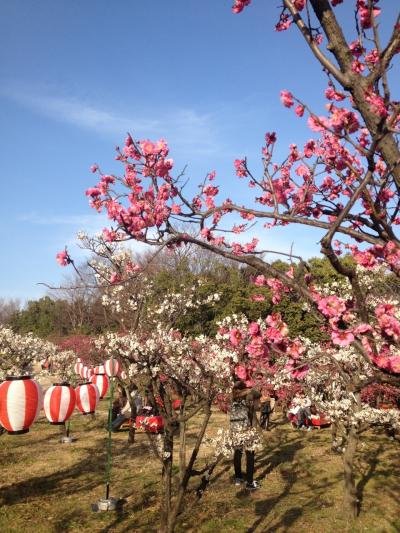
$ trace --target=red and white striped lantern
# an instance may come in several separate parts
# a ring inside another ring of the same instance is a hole
[[[105,374],[105,370],[104,365],[99,365],[94,368],[94,373],[97,374]]]
[[[99,391],[96,385],[89,383],[85,383],[75,388],[76,396],[76,407],[81,413],[85,415],[94,413],[99,401]]]
[[[82,370],[80,374],[81,378],[85,380],[89,380],[90,376],[92,375],[91,373],[92,369],[87,366],[83,366]]]
[[[72,415],[76,402],[76,396],[75,391],[67,382],[62,384],[54,384],[45,392],[43,405],[44,411],[47,418],[51,424],[59,425],[64,423]]]
[[[90,378],[90,382],[97,386],[97,387],[99,391],[100,399],[102,399],[106,394],[108,390],[109,384],[109,378],[104,374],[95,374]]]
[[[27,433],[30,427],[38,417],[42,404],[43,398],[41,386],[29,376],[22,376],[14,377],[8,376],[4,382],[0,386],[0,424],[7,430],[9,434],[20,434]]]
[[[80,375],[83,367],[83,363],[78,359],[74,366],[74,371],[76,375]]]
[[[105,362],[105,373],[110,377],[112,377],[117,376],[121,369],[121,365],[119,361],[112,357],[110,359]]]
[[[94,374],[94,369],[91,367],[89,367],[87,371],[87,374],[86,379],[90,379]]]

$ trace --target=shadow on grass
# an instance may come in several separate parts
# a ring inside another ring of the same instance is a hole
[[[295,457],[296,453],[304,447],[304,443],[301,435],[300,435],[289,442],[286,433],[280,433],[277,437],[277,442],[274,442],[273,448],[265,450],[260,454],[257,454],[256,459],[257,478],[261,479],[265,477],[279,465],[286,462],[291,463]]]
[[[400,483],[400,468],[398,458],[398,450],[387,450],[387,446],[386,435],[377,435],[373,438],[365,439],[369,447],[369,451],[360,453],[362,461],[366,463],[366,467],[363,472],[359,467],[360,474],[360,478],[357,484],[357,496],[359,503],[359,513],[364,510],[364,497],[368,483],[373,479],[373,483],[374,487],[369,492],[383,489],[385,491],[388,503],[391,500],[396,503],[397,508],[400,503],[399,491]],[[393,527],[398,527],[397,518]],[[380,442],[376,442],[379,438]]]
[[[358,514],[361,512],[365,488],[367,484],[371,479],[376,471],[379,461],[378,457],[382,450],[382,446],[380,443],[379,447],[368,453],[365,457],[368,465],[366,471],[362,474],[361,478],[358,482],[356,488],[357,497],[358,501]]]
[[[287,531],[308,509],[320,509],[333,505],[326,497],[326,492],[341,481],[340,475],[335,476],[331,475],[329,480],[325,478],[316,479],[315,460],[312,453],[304,456],[304,449],[310,446],[309,438],[303,433],[294,433],[283,428],[279,428],[271,438],[271,444],[258,458],[257,465],[258,477],[261,478],[278,469],[280,474],[284,481],[284,485],[279,494],[255,503],[255,513],[258,517],[245,533],[250,533],[282,530]],[[267,528],[265,521],[280,502],[292,495],[301,499],[301,505],[296,502],[279,517],[279,521]],[[314,444],[319,445],[320,435],[315,433]]]
[[[0,499],[2,505],[12,505],[46,496],[57,494],[64,496],[67,494],[90,490],[98,486],[104,472],[106,455],[104,447],[97,448],[85,448],[87,454],[85,458],[76,463],[61,470],[45,475],[35,477],[15,483],[4,486],[0,488]],[[114,451],[113,455],[115,459],[124,454],[124,449]]]
[[[303,448],[302,439],[299,437],[294,440],[282,444],[282,440],[286,440],[286,436],[282,434],[278,436],[278,442],[273,449],[263,453],[257,462],[257,477],[262,478],[279,466],[285,463],[292,463],[295,456],[298,451]],[[293,469],[286,477],[285,487],[279,495],[255,502],[255,513],[258,517],[254,522],[251,527],[247,529],[246,533],[255,533],[278,503],[289,494],[291,489],[296,482],[298,475]],[[292,508],[286,512],[283,518],[285,526],[292,524],[302,514],[302,510],[298,509],[299,513],[294,513]],[[260,467],[264,469],[259,472]]]

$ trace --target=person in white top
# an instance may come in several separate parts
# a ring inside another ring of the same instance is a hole
[[[142,407],[142,400],[137,387],[134,383],[130,386],[129,393],[131,398],[127,398],[125,394],[126,401],[125,404],[121,409],[119,413],[112,423],[112,431],[117,432],[125,421],[136,416],[141,413]]]
[[[292,402],[291,406],[288,412],[293,414],[296,416],[297,426],[298,429],[307,428],[307,420],[309,420],[311,416],[311,410],[310,412],[311,403],[310,399],[303,394],[294,398]]]

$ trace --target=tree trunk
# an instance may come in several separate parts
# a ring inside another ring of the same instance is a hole
[[[164,455],[163,460],[163,493],[162,498],[161,521],[161,525],[160,529],[161,533],[170,533],[171,530],[169,526],[170,521],[171,509],[172,487],[172,477],[173,455],[173,436],[171,428],[166,427],[164,435],[164,444],[163,451]]]
[[[183,506],[184,496],[185,496],[189,481],[191,477],[193,468],[199,452],[211,414],[210,404],[208,405],[203,419],[202,425],[198,434],[195,445],[192,451],[188,464],[185,468],[183,477],[180,484],[176,500],[172,510],[170,512],[169,522],[168,526],[167,533],[173,533],[175,528],[176,522],[179,514]]]
[[[186,422],[182,421],[180,424],[180,429],[179,452],[179,471],[180,483],[182,483],[185,474],[186,466]]]
[[[349,517],[352,519],[357,517],[358,511],[358,503],[356,489],[354,469],[354,463],[358,440],[358,435],[355,428],[351,427],[348,431],[343,456],[344,482],[344,504]]]
[[[342,439],[340,435],[339,434],[339,428],[337,420],[332,420],[331,427],[331,447],[332,451],[336,452],[340,452],[341,451]]]
[[[134,422],[131,423],[133,424],[129,427],[128,438],[128,444],[133,444],[135,441],[135,429]]]
[[[135,440],[135,427],[136,417],[138,413],[137,410],[135,399],[130,396],[129,389],[127,392],[130,404],[131,410],[131,424],[129,428],[128,437],[128,444],[133,444]]]

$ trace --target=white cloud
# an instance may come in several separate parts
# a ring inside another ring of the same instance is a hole
[[[110,224],[110,221],[105,214],[97,214],[97,213],[82,215],[40,215],[34,212],[18,215],[17,220],[23,222],[28,222],[32,224],[43,225],[69,225],[78,226],[82,228],[86,228],[89,226],[99,226],[103,223],[103,227]]]
[[[44,216],[34,212],[19,215],[17,218],[18,221],[41,226],[60,226],[61,231],[67,236],[66,242],[59,242],[60,246],[66,245],[68,248],[73,247],[73,251],[74,257],[81,259],[88,254],[78,246],[79,242],[77,238],[77,232],[83,231],[90,236],[101,233],[104,228],[108,228],[113,225],[112,221],[104,214],[100,214],[96,213],[83,215],[48,215]],[[149,248],[149,245],[135,240],[128,240],[125,245],[134,251],[139,253]]]
[[[218,154],[222,148],[214,117],[211,113],[204,114],[192,109],[180,108],[171,110],[167,112],[158,112],[153,109],[143,109],[139,112],[128,108],[124,115],[112,109],[108,109],[104,106],[82,101],[77,98],[54,95],[48,88],[40,89],[30,87],[29,92],[19,84],[6,84],[0,91],[0,95],[17,103],[43,116],[103,135],[111,137],[115,140],[123,138],[128,131],[139,137],[165,137],[177,149],[188,151],[192,154]]]

